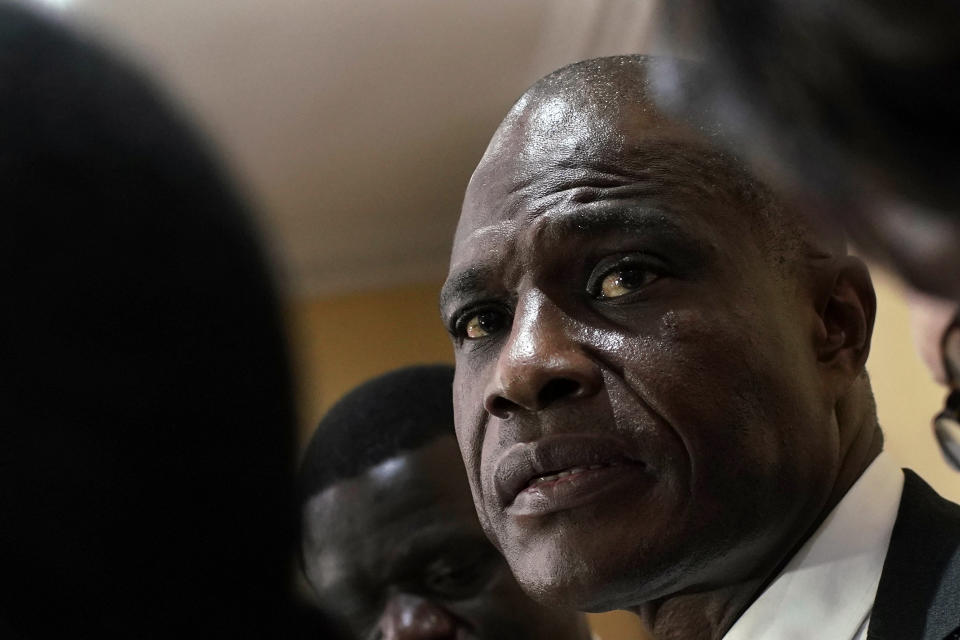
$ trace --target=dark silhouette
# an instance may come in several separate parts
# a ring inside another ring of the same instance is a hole
[[[19,7],[0,5],[0,283],[0,514],[0,624],[5,636],[93,638],[282,637],[297,633],[290,596],[290,551],[296,529],[291,474],[294,415],[287,358],[275,291],[248,211],[199,136],[148,80],[97,46]]]

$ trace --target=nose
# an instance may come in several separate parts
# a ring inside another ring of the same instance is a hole
[[[380,634],[384,640],[439,640],[454,639],[456,635],[456,619],[442,607],[428,600],[414,595],[399,593],[390,597],[379,623]]]
[[[520,301],[516,308],[509,338],[499,355],[493,377],[487,387],[483,404],[490,414],[503,419],[518,411],[537,412],[560,400],[590,396],[602,389],[603,381],[601,371],[575,335],[577,331],[573,320],[542,293],[534,293]]]

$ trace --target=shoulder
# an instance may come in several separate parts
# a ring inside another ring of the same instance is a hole
[[[903,494],[873,609],[869,639],[917,638],[941,640],[960,626],[960,506],[941,497],[914,472],[906,469]]]

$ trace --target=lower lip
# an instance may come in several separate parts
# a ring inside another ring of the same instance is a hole
[[[534,517],[571,509],[607,498],[611,494],[647,479],[643,465],[636,463],[626,463],[618,465],[583,471],[529,487],[520,492],[506,510],[508,515]]]

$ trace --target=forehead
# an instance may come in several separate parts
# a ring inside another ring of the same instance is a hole
[[[347,570],[346,565],[366,565],[372,567],[402,560],[399,556],[417,553],[428,554],[432,547],[442,547],[447,541],[482,535],[477,519],[456,440],[451,436],[443,436],[421,448],[393,457],[373,467],[360,476],[336,483],[311,498],[304,508],[306,543],[309,561],[325,565],[325,570],[318,571],[327,581]]]
[[[518,104],[495,135],[468,186],[454,242],[453,263],[469,261],[478,245],[486,253],[491,246],[503,247],[506,240],[543,217],[571,208],[598,207],[603,201],[628,199],[644,202],[682,225],[684,218],[699,218],[696,223],[711,223],[710,214],[719,214],[717,204],[727,196],[722,173],[727,160],[697,132],[660,116],[647,102],[635,101],[598,105],[580,98],[573,100],[557,96]]]

